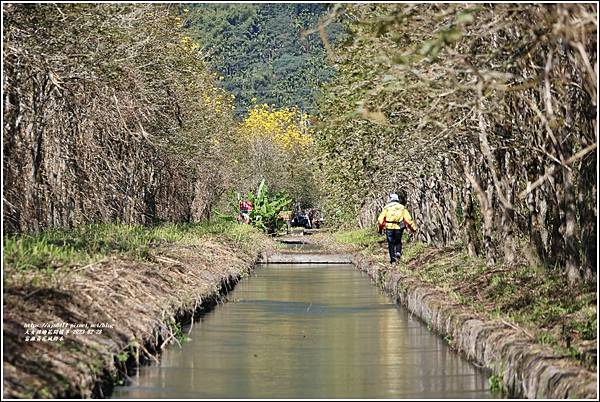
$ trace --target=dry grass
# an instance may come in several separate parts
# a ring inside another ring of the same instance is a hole
[[[269,240],[262,238],[254,244],[254,251],[241,251],[234,240],[226,241],[213,236],[203,238],[193,245],[174,245],[151,251],[147,261],[123,256],[108,258],[70,271],[58,280],[38,286],[25,278],[28,274],[24,273],[21,282],[4,290],[4,396],[14,398],[45,398],[102,396],[101,380],[110,387],[125,368],[125,361],[152,359],[155,351],[166,341],[177,341],[180,327],[177,323],[198,309],[202,302],[219,296],[221,290],[250,270],[259,250],[273,246]],[[68,335],[63,342],[26,342],[24,324],[29,323],[107,323],[115,326],[97,335]]]

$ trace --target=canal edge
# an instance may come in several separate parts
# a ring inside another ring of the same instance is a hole
[[[232,290],[239,281],[253,272],[263,251],[271,248],[272,244],[263,242],[251,251],[244,251],[231,244],[207,242],[206,246],[211,248],[212,256],[204,255],[200,248],[175,247],[155,256],[154,261],[139,262],[125,259],[112,259],[90,265],[85,271],[91,271],[90,276],[75,277],[76,282],[85,284],[92,280],[97,272],[114,271],[118,277],[129,275],[138,268],[139,281],[149,272],[164,286],[153,290],[140,285],[141,291],[133,288],[123,294],[124,298],[106,298],[105,303],[129,307],[128,316],[135,330],[132,337],[123,335],[131,332],[118,328],[99,335],[72,339],[68,348],[52,349],[47,352],[47,358],[60,364],[48,366],[44,370],[24,371],[27,360],[23,361],[25,354],[18,348],[13,348],[17,353],[11,364],[4,363],[3,398],[22,399],[106,398],[136,369],[155,361],[165,346],[181,341],[185,334],[180,328],[194,318],[213,309],[217,304],[227,302],[223,296]],[[4,316],[4,340],[13,339],[12,346],[18,346],[22,333],[22,324],[13,320],[8,322]],[[145,295],[148,309],[142,314],[132,309],[127,294],[132,293],[136,296]],[[89,295],[73,292],[69,297],[69,304],[65,308],[83,305]],[[168,292],[175,286],[182,286],[185,298],[175,297]],[[184,250],[189,253],[185,259],[174,259],[173,255]],[[110,294],[109,289],[100,284],[96,289],[100,293]],[[91,319],[96,311],[84,310]],[[188,281],[184,276],[192,274],[195,278]],[[46,363],[36,362],[39,367]],[[24,385],[17,388],[15,383]],[[73,365],[66,362],[78,362]]]
[[[127,360],[121,364],[116,363],[119,359],[115,359],[116,372],[109,367],[105,367],[103,375],[94,381],[90,398],[95,399],[105,399],[111,396],[115,388],[128,379],[131,374],[142,367],[157,361],[164,348],[180,342],[177,338],[172,328],[173,324],[178,325],[194,325],[196,318],[213,310],[217,305],[227,302],[226,295],[233,290],[238,283],[255,269],[261,253],[257,253],[253,262],[248,263],[235,273],[226,275],[220,277],[217,285],[212,287],[212,291],[201,295],[196,299],[193,309],[182,305],[178,307],[174,315],[156,325],[152,331],[152,335],[143,340],[143,345],[140,349],[144,351],[145,355],[142,359],[139,355],[140,350],[132,350],[127,356]]]
[[[243,262],[235,267],[235,272],[223,275],[217,280],[218,284],[212,287],[210,292],[198,296],[192,309],[186,308],[183,304],[177,309],[172,322],[182,325],[194,324],[194,319],[213,310],[215,306],[228,302],[224,296],[232,291],[241,280],[252,273],[261,262],[265,255],[274,253],[270,250],[266,251],[256,250],[245,262],[239,250],[232,250],[238,253],[237,257]],[[130,354],[125,364],[117,368],[116,376],[105,368],[105,374],[94,382],[92,391],[91,398],[105,398],[110,397],[119,381],[126,380],[130,373],[155,361],[162,352],[164,347],[180,342],[174,339],[169,340],[173,335],[171,330],[164,331],[172,324],[166,319],[153,329],[153,335],[144,340],[144,347],[146,355],[144,359],[140,360],[138,355]]]
[[[512,327],[506,323],[484,319],[469,308],[454,301],[445,293],[411,276],[387,269],[366,256],[356,252],[351,254],[352,263],[358,269],[366,273],[374,283],[428,326],[430,330],[442,336],[452,348],[475,364],[490,371],[501,378],[507,394],[512,398],[545,399],[564,399],[568,398],[597,399],[597,375],[555,354],[548,348],[535,342],[520,330]]]

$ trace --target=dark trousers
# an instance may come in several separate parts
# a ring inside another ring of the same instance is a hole
[[[390,258],[390,262],[393,263],[400,259],[402,252],[402,245],[401,241],[402,239],[403,229],[386,229],[386,234]]]

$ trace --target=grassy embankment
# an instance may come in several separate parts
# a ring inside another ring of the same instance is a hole
[[[9,286],[25,275],[33,286],[40,285],[45,282],[49,283],[59,275],[110,258],[126,257],[141,261],[154,259],[152,251],[173,245],[191,246],[200,244],[202,240],[209,238],[230,244],[245,252],[250,252],[262,234],[250,226],[231,223],[204,223],[200,224],[168,224],[146,227],[139,225],[115,224],[100,224],[86,225],[71,229],[54,229],[32,235],[23,234],[3,236],[4,285]]]
[[[274,246],[264,234],[248,225],[224,224],[172,224],[150,227],[116,224],[83,226],[72,230],[52,230],[34,235],[4,236],[4,245],[4,396],[14,398],[48,398],[100,396],[123,376],[127,364],[153,358],[154,353],[169,342],[178,342],[185,338],[181,324],[190,319],[194,311],[216,297],[224,286],[248,272],[259,251]],[[25,325],[29,323],[66,323],[79,324],[108,323],[109,327],[90,334],[67,333],[60,341],[27,341]]]
[[[557,354],[571,358],[586,367],[595,369],[596,361],[595,357],[597,325],[597,295],[595,286],[589,284],[576,287],[569,286],[564,276],[551,267],[530,266],[525,263],[510,265],[504,264],[488,267],[483,259],[468,256],[460,244],[440,249],[420,242],[409,241],[405,236],[402,262],[397,269],[415,275],[422,281],[435,286],[445,292],[456,301],[472,308],[486,318],[503,320],[510,325],[520,328],[539,343],[551,346]],[[371,228],[361,230],[337,232],[334,236],[337,242],[360,250],[371,258],[384,265],[388,264],[387,247],[383,236],[379,236]]]

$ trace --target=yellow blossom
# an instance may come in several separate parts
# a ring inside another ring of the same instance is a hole
[[[302,128],[305,120],[298,110],[286,108],[277,109],[273,106],[265,104],[261,104],[252,108],[245,119],[242,123],[240,128],[243,136],[250,140],[265,138],[272,141],[286,150],[291,150],[297,148],[301,149],[305,148],[313,143],[313,139],[308,130]]]

